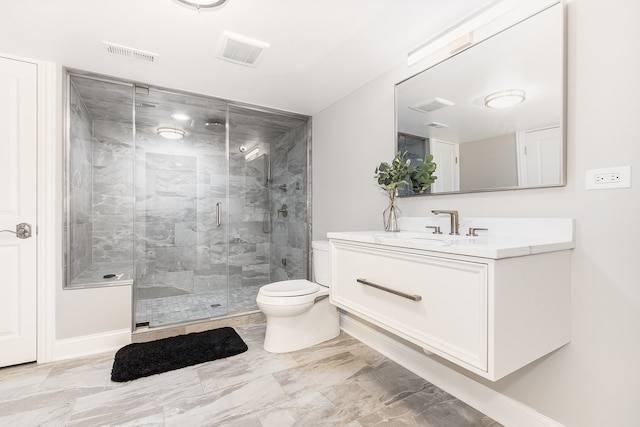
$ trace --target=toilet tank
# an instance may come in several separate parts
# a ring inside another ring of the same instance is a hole
[[[329,240],[314,240],[312,243],[312,250],[313,280],[317,283],[328,287],[330,282],[330,273],[329,244]]]

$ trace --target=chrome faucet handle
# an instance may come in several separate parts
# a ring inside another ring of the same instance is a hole
[[[470,227],[469,230],[469,232],[465,235],[470,236],[478,236],[476,232],[479,231],[488,231],[488,228],[478,228]]]
[[[446,214],[450,215],[450,220],[451,224],[450,229],[450,235],[459,235],[459,215],[458,211],[454,210],[432,210],[431,212],[435,215],[442,214]]]
[[[432,229],[434,230],[432,234],[442,234],[442,233],[439,226],[425,226],[426,229]]]

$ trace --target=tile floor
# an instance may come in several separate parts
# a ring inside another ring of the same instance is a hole
[[[239,355],[125,383],[112,383],[110,379],[113,353],[40,365],[31,364],[0,369],[0,426],[173,426],[183,427],[202,426],[282,427],[291,426],[370,426],[499,427],[496,422],[396,364],[344,333],[335,339],[304,350],[283,354],[271,354],[263,351],[264,323],[234,327],[249,346],[249,351]]]

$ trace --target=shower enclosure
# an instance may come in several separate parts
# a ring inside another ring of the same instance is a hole
[[[68,72],[68,121],[66,167],[65,277],[67,287],[110,286],[133,283],[135,327],[146,326],[155,327],[257,311],[255,300],[259,287],[273,281],[308,277],[309,241],[309,160],[310,118],[208,97],[115,80],[80,72]]]

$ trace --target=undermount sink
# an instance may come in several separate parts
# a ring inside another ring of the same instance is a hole
[[[482,236],[451,235],[447,234],[436,234],[428,232],[419,232],[402,231],[398,232],[389,232],[382,234],[382,233],[375,235],[375,238],[387,240],[389,239],[400,240],[416,240],[444,244],[459,244],[475,242],[476,243]]]
[[[413,239],[430,240],[445,242],[453,242],[470,240],[479,238],[477,236],[473,236],[451,235],[440,235],[428,233],[424,235],[416,235],[409,238]]]

